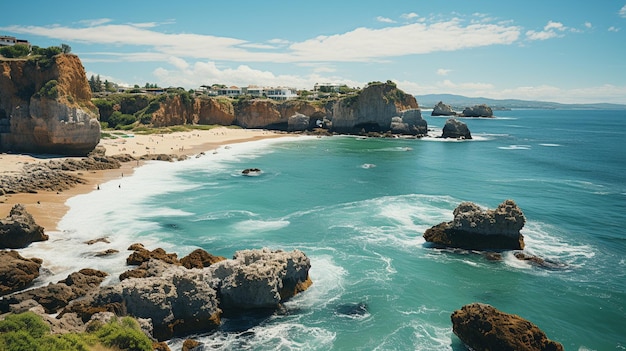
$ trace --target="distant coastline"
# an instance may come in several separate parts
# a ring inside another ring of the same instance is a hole
[[[482,104],[487,104],[494,110],[519,109],[544,109],[548,110],[557,109],[569,109],[606,110],[626,110],[626,104],[599,103],[583,104],[565,104],[554,102],[528,100],[510,99],[494,99],[479,97],[468,97],[460,95],[448,94],[427,94],[425,95],[414,95],[422,110],[431,109],[440,101],[452,106],[456,110],[463,110],[464,107]]]

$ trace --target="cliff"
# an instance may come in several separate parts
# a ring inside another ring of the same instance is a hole
[[[357,94],[345,97],[319,101],[290,100],[279,102],[268,99],[190,98],[188,94],[170,95],[157,97],[155,102],[157,107],[146,112],[151,111],[151,123],[156,126],[167,126],[183,124],[203,124],[236,125],[246,128],[263,128],[275,130],[311,130],[321,121],[326,128],[333,132],[356,134],[363,132],[391,132],[399,134],[423,135],[427,133],[426,121],[422,119],[417,102],[413,96],[403,93],[393,82],[371,84]]]
[[[98,115],[97,109],[91,101],[91,95],[84,68],[76,55],[62,54],[51,58],[16,60],[0,60],[0,151],[25,152],[70,155],[86,155],[98,144],[100,136],[100,126],[97,119]]]

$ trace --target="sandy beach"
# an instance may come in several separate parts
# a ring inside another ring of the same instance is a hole
[[[237,129],[221,127],[208,130],[196,130],[166,134],[140,135],[126,132],[113,135],[117,138],[102,139],[99,144],[106,148],[106,155],[127,154],[137,157],[148,154],[162,154],[193,155],[212,150],[224,145],[236,143],[284,136],[284,134],[264,130],[244,129]],[[86,180],[85,184],[80,184],[67,191],[57,192],[40,192],[32,194],[9,194],[0,196],[0,218],[6,217],[13,205],[19,203],[23,204],[38,224],[44,227],[46,231],[57,231],[57,224],[67,211],[66,200],[74,196],[95,190],[99,184],[131,174],[134,168],[142,164],[142,162],[123,163],[121,169],[98,171],[74,172],[80,177]],[[0,176],[20,173],[25,164],[45,162],[56,158],[45,156],[2,153],[0,157]]]

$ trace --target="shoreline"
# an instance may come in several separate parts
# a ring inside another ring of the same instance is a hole
[[[213,150],[225,145],[265,139],[283,137],[289,134],[257,129],[237,129],[222,127],[217,127],[209,130],[195,130],[165,134],[141,135],[126,132],[117,134],[115,139],[102,139],[98,145],[106,148],[106,155],[129,154],[134,157],[138,157],[148,154],[165,154],[181,156],[190,156]],[[89,171],[77,171],[69,172],[85,180],[84,184],[78,184],[66,191],[42,191],[35,193],[24,193],[0,195],[0,218],[5,218],[15,204],[21,203],[33,217],[36,223],[43,227],[45,232],[58,232],[58,224],[70,208],[65,204],[70,198],[96,190],[98,185],[133,173],[135,168],[143,165],[145,161],[132,161],[123,163],[120,168],[116,169]],[[26,164],[37,163],[80,157],[51,157],[46,155],[0,154],[0,176],[18,174]]]

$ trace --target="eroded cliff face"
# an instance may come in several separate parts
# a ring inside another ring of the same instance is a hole
[[[91,103],[91,94],[84,69],[78,57],[74,55],[62,54],[54,57],[46,64],[36,60],[0,60],[0,150],[4,151],[70,155],[86,155],[98,144],[100,137],[100,127],[97,117],[97,108]]]
[[[415,109],[419,108],[417,101],[412,95],[406,94],[397,88],[395,84],[385,83],[371,85],[362,90],[358,95],[342,99],[335,103],[332,110],[332,122],[334,130],[343,133],[357,133],[361,131],[371,131],[384,132],[390,130],[392,118],[399,115],[403,110]]]
[[[159,109],[152,113],[152,124],[156,126],[167,126],[185,124],[205,124],[236,125],[246,128],[263,128],[277,130],[302,130],[314,128],[319,119],[332,131],[355,134],[365,131],[385,132],[390,131],[400,134],[422,135],[426,133],[426,122],[421,117],[418,104],[414,97],[398,89],[395,84],[389,82],[370,85],[357,95],[323,102],[317,101],[289,100],[280,103],[269,99],[252,99],[236,100],[225,98],[208,98],[184,99],[179,96],[167,97],[160,104]],[[294,127],[294,122],[297,118],[297,127]]]

